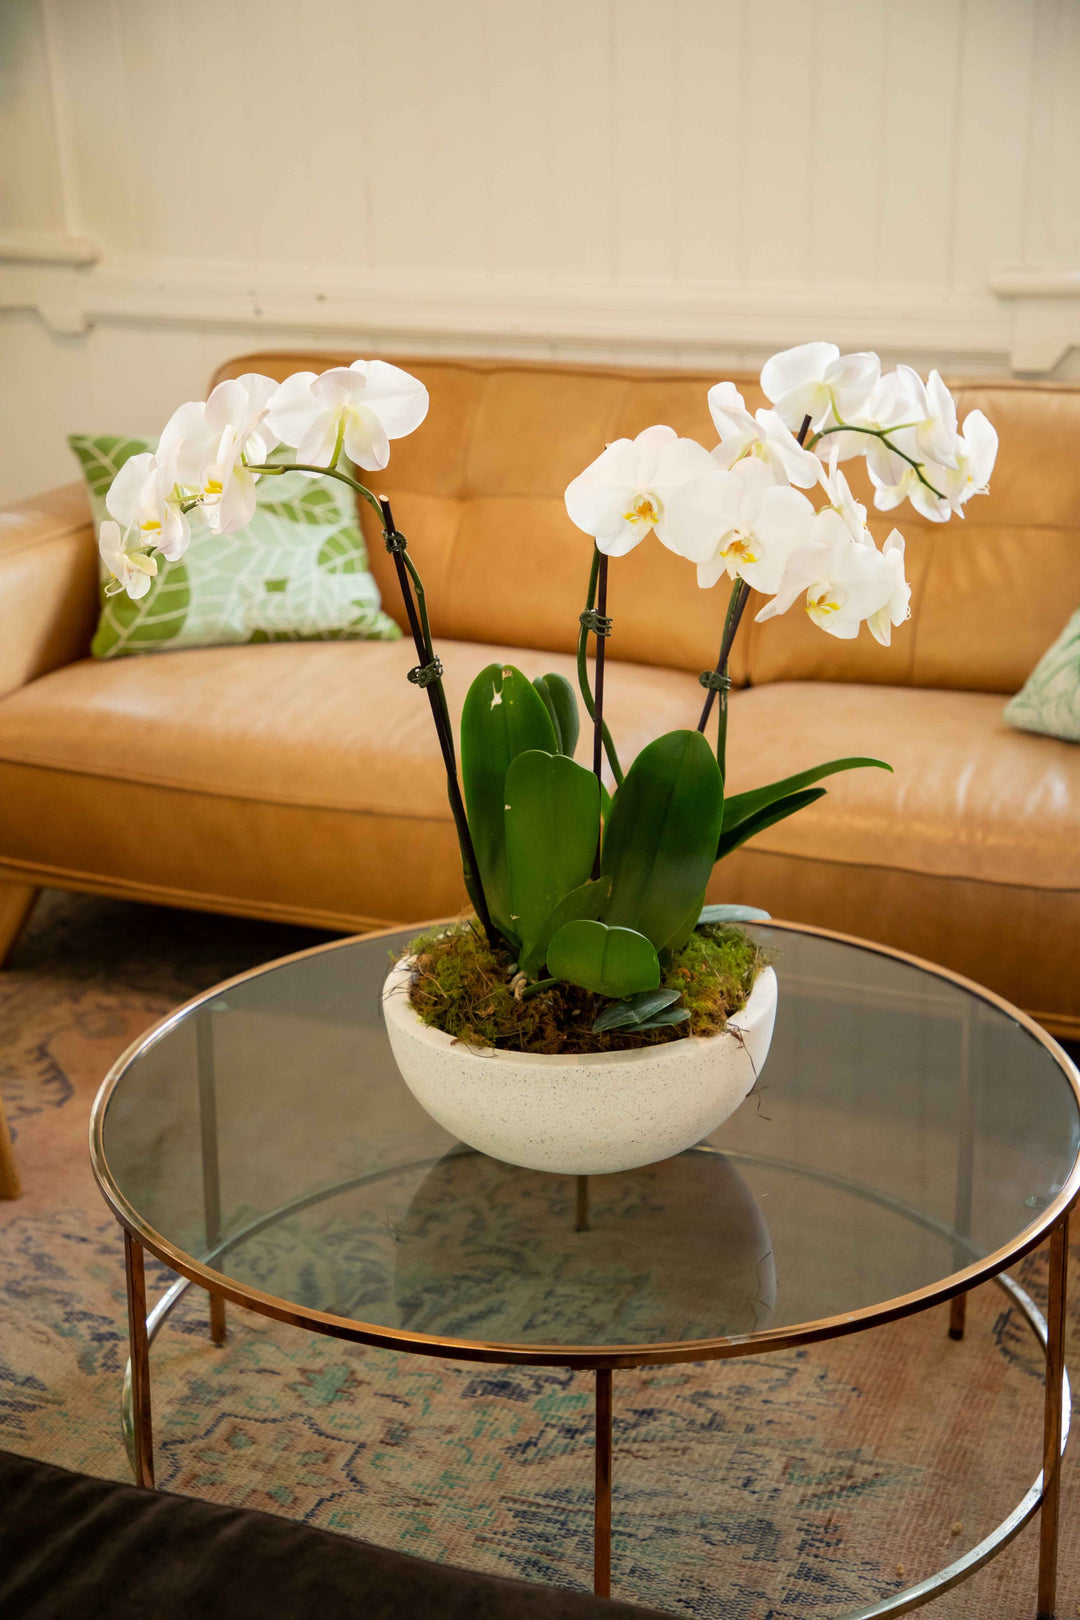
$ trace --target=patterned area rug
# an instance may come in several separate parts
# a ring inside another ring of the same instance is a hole
[[[1036,1346],[1004,1296],[990,1285],[972,1296],[966,1340],[949,1342],[942,1311],[826,1345],[763,1358],[615,1374],[614,1591],[702,1620],[833,1620],[926,1576],[978,1541],[1020,1498],[1040,1467],[1042,1379]],[[227,1346],[209,1344],[204,1297],[191,1290],[153,1347],[153,1382],[159,1483],[173,1490],[267,1509],[430,1557],[585,1589],[591,1572],[592,1394],[588,1375],[446,1363],[347,1346],[231,1310]],[[317,941],[318,936],[287,928],[48,894],[0,982],[0,1080],[26,1189],[21,1201],[0,1206],[0,1446],[106,1476],[128,1478],[117,1415],[126,1346],[121,1243],[90,1176],[85,1134],[91,1100],[104,1071],[131,1040],[180,1000],[248,966]],[[1031,1525],[994,1564],[927,1610],[940,1620],[1028,1620],[1034,1614],[1036,1531]],[[1059,1616],[1080,1615],[1080,1479],[1074,1458],[1067,1462]],[[1070,1360],[1080,1370],[1080,1250],[1074,1251]],[[1037,1253],[1022,1268],[1021,1281],[1042,1303],[1046,1256]],[[170,1275],[155,1266],[150,1287],[164,1288]]]

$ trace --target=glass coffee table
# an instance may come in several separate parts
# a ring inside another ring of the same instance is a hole
[[[433,1357],[590,1370],[595,1378],[595,1591],[610,1590],[613,1373],[619,1368],[748,1356],[836,1337],[950,1301],[949,1334],[962,1337],[966,1290],[994,1278],[1043,1344],[1046,1368],[1043,1469],[1015,1509],[987,1536],[938,1574],[859,1611],[861,1619],[906,1613],[982,1567],[1042,1507],[1038,1615],[1054,1614],[1059,1482],[1070,1408],[1064,1342],[1068,1215],[1080,1191],[1080,1076],[1064,1052],[1026,1016],[968,981],[899,953],[796,925],[771,923],[752,930],[776,956],[781,992],[775,1037],[757,1092],[709,1141],[660,1165],[608,1177],[555,1177],[507,1166],[456,1144],[416,1103],[397,1073],[381,1022],[379,993],[390,959],[416,928],[332,943],[251,971],[194,999],[141,1038],[112,1069],[95,1100],[90,1137],[95,1176],[124,1231],[131,1358],[124,1400],[129,1447],[138,1482],[154,1484],[148,1347],[179,1295],[193,1282],[208,1290],[211,1337],[224,1340],[226,1300],[316,1333]],[[1049,1304],[1046,1321],[1006,1269],[1050,1236]],[[147,1315],[144,1250],[180,1274]]]

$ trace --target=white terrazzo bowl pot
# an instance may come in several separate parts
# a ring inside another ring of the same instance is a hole
[[[405,958],[390,971],[382,993],[383,1010],[393,1054],[408,1088],[429,1114],[454,1137],[497,1159],[531,1169],[568,1174],[604,1174],[662,1161],[706,1138],[734,1112],[752,1090],[766,1060],[775,1020],[778,981],[771,966],[760,972],[746,1005],[721,1034],[708,1038],[689,1037],[646,1048],[565,1057],[473,1048],[422,1022],[409,1001],[411,959]]]

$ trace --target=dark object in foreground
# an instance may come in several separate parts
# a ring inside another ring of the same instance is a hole
[[[444,1565],[250,1509],[237,1509],[97,1479],[0,1451],[0,1612],[6,1620],[309,1620],[544,1620],[664,1620],[659,1611]]]

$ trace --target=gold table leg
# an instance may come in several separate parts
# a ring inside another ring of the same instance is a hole
[[[1037,1620],[1054,1620],[1055,1609],[1060,1495],[1063,1378],[1065,1355],[1065,1323],[1069,1249],[1068,1242],[1069,1219],[1067,1214],[1051,1234],[1049,1263],[1043,1466],[1043,1496],[1040,1519],[1040,1539]]]
[[[955,1199],[954,1230],[960,1239],[970,1238],[972,1217],[976,1127],[976,1099],[972,1073],[972,1058],[975,1029],[970,999],[965,1002],[960,1028],[959,1103],[962,1110],[958,1146]],[[967,1294],[955,1295],[950,1303],[948,1336],[953,1340],[963,1340],[966,1322]],[[970,1251],[967,1245],[961,1242],[954,1247],[954,1266],[957,1271],[969,1264]]]
[[[226,1315],[226,1302],[223,1295],[209,1292],[209,1316],[211,1340],[217,1346],[223,1345],[226,1341],[227,1336]]]
[[[195,1019],[203,1190],[207,1248],[212,1251],[221,1239],[221,1203],[213,1017],[223,1005],[215,1002],[198,1013]],[[217,1347],[225,1344],[227,1334],[225,1301],[223,1297],[209,1292],[209,1320],[211,1340]]]
[[[610,1597],[612,1488],[612,1369],[597,1369],[596,1373],[595,1418],[594,1570],[594,1594],[600,1597]]]
[[[150,1488],[154,1487],[154,1469],[148,1336],[147,1327],[146,1292],[143,1248],[125,1228],[124,1234],[132,1397],[132,1412],[136,1484]]]

